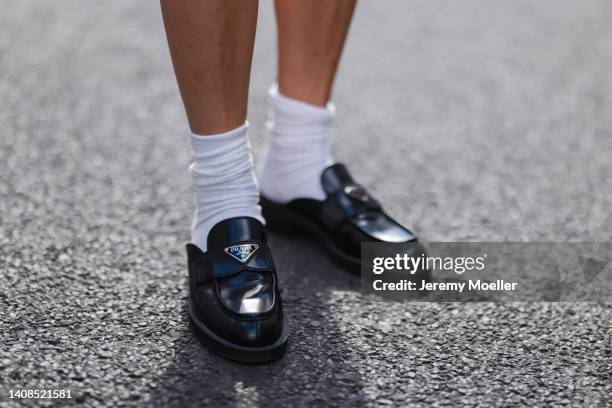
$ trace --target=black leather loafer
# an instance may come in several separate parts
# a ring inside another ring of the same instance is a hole
[[[266,241],[265,227],[257,220],[250,217],[237,217],[225,220],[215,225],[211,230],[207,239],[208,250],[205,254],[196,246],[192,244],[187,245],[190,296],[189,313],[193,329],[214,352],[232,360],[249,363],[258,363],[276,360],[282,357],[286,347],[288,335],[288,326],[283,312],[274,263]]]
[[[275,203],[262,195],[261,202],[267,228],[281,232],[302,232],[312,237],[328,251],[332,260],[352,273],[360,274],[361,264],[361,242],[411,243],[405,247],[414,256],[425,254],[425,250],[412,232],[398,223],[385,213],[379,203],[361,186],[355,182],[343,164],[334,164],[323,171],[321,177],[322,186],[327,196],[324,201],[302,198],[293,200],[286,204]],[[419,279],[428,279],[429,275],[427,271],[423,271]]]

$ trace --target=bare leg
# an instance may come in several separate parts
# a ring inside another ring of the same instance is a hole
[[[258,0],[161,0],[163,17],[175,72],[192,132],[202,135],[221,133],[241,126],[246,118],[248,91],[257,18]]]
[[[245,122],[246,117],[249,81],[255,34],[258,4],[257,0],[161,0],[162,11],[175,72],[191,129],[192,162],[190,170],[194,180],[196,196],[196,212],[192,229],[192,242],[203,251],[207,250],[208,235],[212,227],[223,220],[238,217],[251,217],[263,222],[256,183],[252,170],[252,163],[248,140],[248,127]]]
[[[280,93],[288,97],[319,106],[324,106],[329,101],[334,78],[355,6],[357,0],[275,0],[275,4],[279,34],[278,39],[279,53],[278,80]]]

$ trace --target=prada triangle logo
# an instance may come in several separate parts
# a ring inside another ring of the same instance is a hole
[[[259,246],[255,244],[242,244],[240,245],[236,245],[224,248],[224,251],[235,259],[244,264],[253,254],[257,250]]]

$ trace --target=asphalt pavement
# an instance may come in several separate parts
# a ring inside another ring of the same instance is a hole
[[[165,42],[158,1],[21,0],[3,3],[0,23],[0,407],[61,405],[182,407],[189,406],[283,407],[290,406],[612,406],[611,304],[586,303],[382,303],[359,294],[359,280],[335,268],[310,241],[273,235],[271,241],[292,331],[290,348],[283,361],[263,366],[243,366],[217,358],[192,337],[186,321],[186,244],[193,210],[187,129]],[[334,126],[333,152],[395,217],[428,241],[611,241],[612,232],[612,3],[606,0],[406,1],[362,1],[358,6],[333,98],[339,112]],[[266,91],[275,76],[275,28],[271,2],[261,2],[249,110],[256,159],[265,134]],[[73,398],[67,401],[8,400],[9,389],[71,389]]]

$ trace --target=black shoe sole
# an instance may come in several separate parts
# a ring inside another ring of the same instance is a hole
[[[287,234],[303,232],[307,235],[327,252],[331,261],[348,272],[357,275],[361,275],[361,268],[362,264],[361,259],[353,256],[347,253],[337,246],[333,240],[316,224],[294,211],[287,209],[284,205],[280,205],[269,200],[261,195],[260,200],[263,215],[266,221],[266,228],[272,231]],[[430,280],[430,271],[422,271],[421,276],[418,277],[419,280]],[[424,247],[418,243],[419,251],[425,251]]]
[[[283,330],[279,339],[273,344],[263,347],[247,347],[235,344],[223,339],[210,330],[196,315],[189,303],[188,310],[192,329],[201,341],[210,349],[217,354],[223,357],[236,362],[254,364],[271,362],[278,360],[284,356],[287,347],[289,331],[286,316],[283,319]]]

